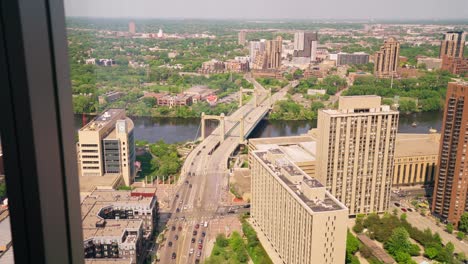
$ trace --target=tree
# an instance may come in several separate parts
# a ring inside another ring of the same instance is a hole
[[[459,240],[463,240],[465,237],[465,233],[461,231],[458,231],[457,233],[457,237]]]
[[[430,259],[436,259],[434,258],[438,255],[439,251],[436,248],[432,247],[427,247],[429,248],[425,248],[424,255]]]
[[[446,231],[451,234],[453,233],[454,229],[454,227],[452,223],[448,223],[446,226]]]
[[[455,249],[454,244],[450,242],[448,242],[445,247],[445,248],[449,253],[453,254]]]
[[[468,212],[464,212],[466,213],[463,213],[460,220],[459,225],[458,227],[460,231],[462,231],[466,233],[468,233]]]
[[[407,215],[408,214],[404,213],[400,215],[400,219],[403,221],[406,221],[407,219]]]
[[[417,107],[415,102],[416,101],[412,100],[403,99],[399,101],[399,110],[403,112],[412,112],[416,111]]]
[[[0,198],[5,197],[6,195],[6,186],[5,182],[1,183],[0,184]]]

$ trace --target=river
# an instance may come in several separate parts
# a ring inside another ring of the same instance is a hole
[[[146,140],[150,142],[154,142],[161,139],[168,143],[182,142],[195,139],[199,132],[200,119],[164,118],[138,117],[131,117],[135,126],[135,136],[137,140]],[[303,134],[312,128],[316,127],[316,120],[312,121],[284,121],[262,120],[250,136],[252,138],[269,137],[290,136]],[[427,133],[431,127],[439,131],[441,130],[443,112],[425,112],[425,113],[403,114],[400,115],[399,128],[399,133]],[[75,115],[75,127],[77,130],[82,126],[83,121],[88,122],[93,116],[86,116],[84,121],[82,115]],[[207,121],[207,133],[211,133],[216,126],[216,121]],[[416,128],[412,126],[413,122],[417,124]]]

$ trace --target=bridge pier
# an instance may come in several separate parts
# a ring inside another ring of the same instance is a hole
[[[207,115],[203,112],[202,111],[201,118],[201,140],[204,140],[205,138],[205,133],[206,129],[205,128],[205,122],[207,119],[210,120],[218,120],[221,127],[221,142],[223,142],[225,138],[225,114],[223,113],[222,112],[220,116],[208,115]]]

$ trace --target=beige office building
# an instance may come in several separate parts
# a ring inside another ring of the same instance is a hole
[[[252,189],[251,212],[253,225],[259,235],[260,240],[265,247],[275,263],[300,264],[316,263],[325,264],[341,264],[345,262],[348,209],[330,194],[320,182],[305,173],[289,160],[281,149],[255,150],[253,156],[254,160],[252,164]]]
[[[381,78],[388,78],[397,75],[397,69],[399,65],[400,43],[394,38],[392,37],[385,41],[383,46],[380,49],[375,55],[374,62],[374,73],[376,77]]]
[[[126,185],[132,184],[136,173],[135,168],[135,149],[133,132],[134,126],[132,120],[126,117],[125,109],[109,109],[91,121],[85,126],[79,130],[78,155],[81,176],[86,177],[118,176],[122,177]]]
[[[349,208],[350,215],[355,215],[361,213],[383,212],[388,209],[390,190],[392,183],[396,133],[397,133],[399,113],[390,109],[388,105],[381,105],[381,98],[377,96],[341,96],[339,100],[339,106],[337,110],[320,110],[318,116],[317,167],[317,179],[325,185],[328,191]]]
[[[439,152],[440,137],[440,133],[422,134],[406,134],[398,133],[396,138],[394,172],[393,181],[393,187],[402,186],[427,185],[433,183],[437,168]]]

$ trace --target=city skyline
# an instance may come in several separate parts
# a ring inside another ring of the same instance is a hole
[[[268,3],[269,10],[260,14],[256,11],[264,9],[266,3],[262,1],[252,1],[242,0],[221,5],[213,0],[203,0],[194,2],[188,1],[153,2],[146,0],[141,0],[136,3],[131,1],[117,0],[118,1],[103,0],[98,2],[87,0],[81,1],[65,0],[65,12],[67,16],[101,17],[114,18],[194,18],[217,19],[314,19],[350,20],[358,19],[371,20],[419,20],[468,19],[468,2],[463,0],[452,0],[443,2],[435,0],[424,1],[420,0],[409,2],[401,0],[396,0],[385,8],[381,8],[385,1],[362,0],[358,7],[354,2],[339,0],[315,3],[302,0],[294,0],[287,5],[281,4],[278,0],[278,6],[271,2]],[[311,12],[311,10],[329,10],[329,12]],[[336,10],[337,6],[342,7]]]

